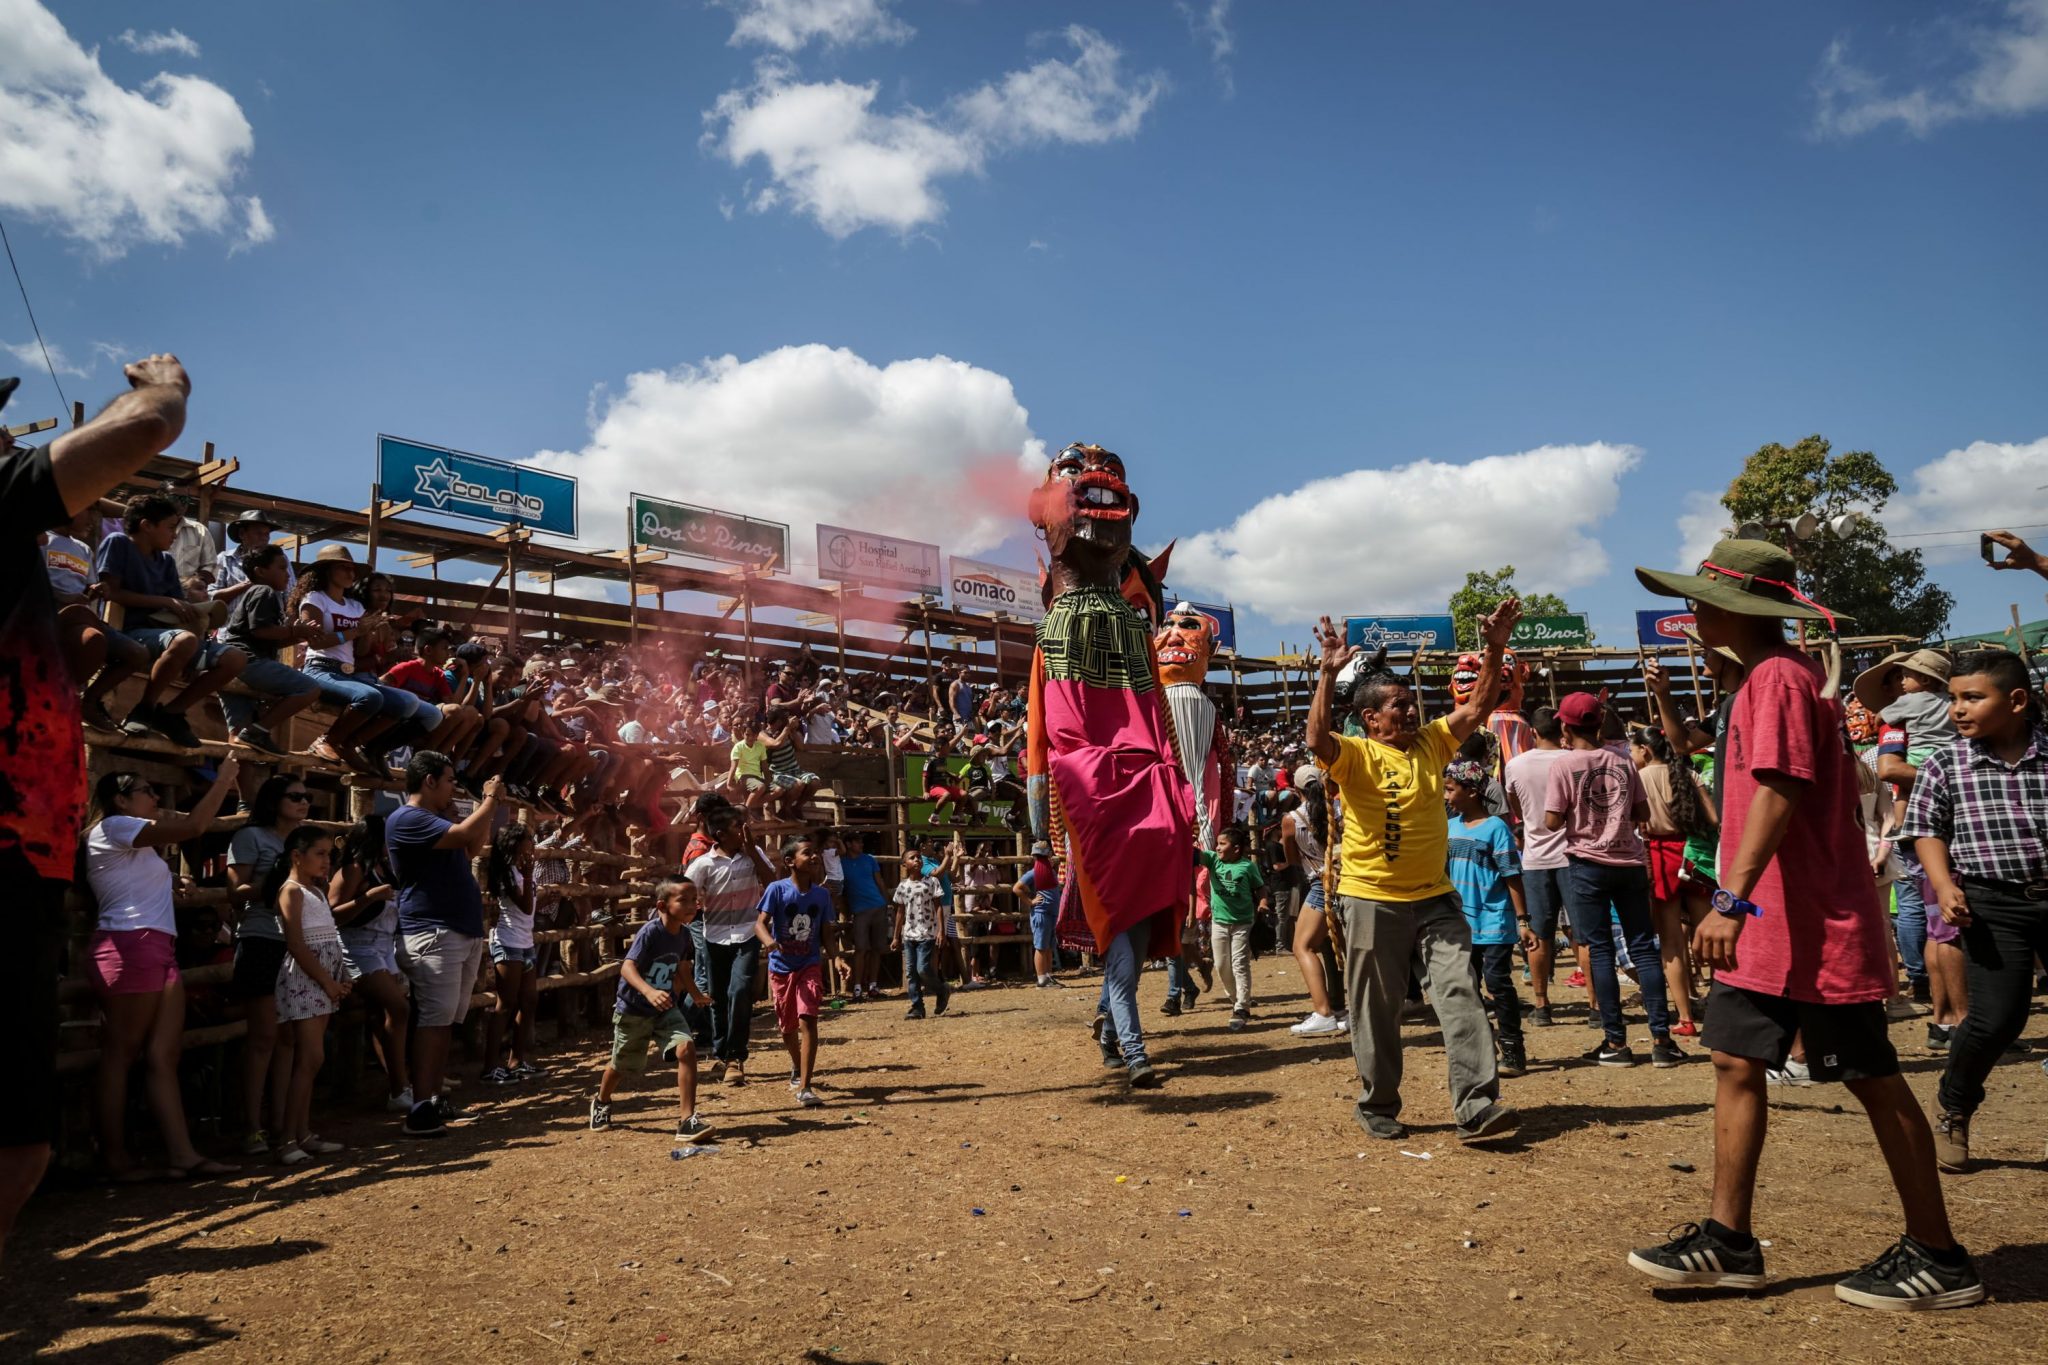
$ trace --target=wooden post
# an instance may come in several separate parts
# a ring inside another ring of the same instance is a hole
[[[549,627],[551,637],[558,643],[562,637],[559,610],[557,606],[557,586],[560,575],[559,570],[548,574],[549,602]]]
[[[368,525],[365,575],[375,572],[380,543],[383,499],[380,484],[373,482]],[[210,459],[212,448],[210,442],[207,447],[207,454]]]
[[[209,482],[201,482],[197,494],[197,520],[203,524],[211,522],[213,506],[213,485]],[[203,451],[202,464],[211,464],[214,459],[215,446],[212,441],[203,442]],[[207,568],[211,570],[213,566],[208,564]]]
[[[1238,656],[1233,650],[1230,656],[1231,684],[1231,718],[1234,724],[1237,719],[1241,703],[1240,694],[1240,670]]]
[[[506,629],[507,648],[517,656],[519,635],[517,596],[519,523],[515,522],[509,526],[506,544],[507,614]]]
[[[629,599],[629,641],[631,646],[637,650],[640,618],[639,607],[639,590],[637,570],[638,551],[632,512],[632,502],[629,496],[627,511],[627,536],[625,540],[625,550],[628,573]]]
[[[835,620],[838,667],[843,682],[847,674],[845,623],[845,601],[846,583],[842,581],[835,585]]]
[[[1282,642],[1279,660],[1280,683],[1283,706],[1283,725],[1292,727],[1292,719],[1291,694],[1289,688],[1289,674],[1291,670],[1287,662],[1287,646]]]
[[[1687,658],[1691,676],[1696,705],[1700,716],[1704,717],[1707,713],[1708,709],[1705,703],[1698,657],[1690,638],[1685,641]]]
[[[2020,609],[2017,603],[2012,603],[2010,607],[2014,640],[2014,652],[2020,656],[2023,663],[2027,661],[2028,651]]]
[[[756,676],[754,654],[752,589],[752,570],[743,566],[740,571],[741,575],[740,590],[744,626],[744,676],[750,704],[755,694]]]
[[[72,405],[72,426],[76,428],[82,426],[85,421],[85,407],[83,401],[75,401]]]

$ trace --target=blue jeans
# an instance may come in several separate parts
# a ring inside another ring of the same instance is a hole
[[[1137,997],[1138,978],[1149,942],[1149,925],[1148,921],[1117,935],[1111,942],[1104,960],[1104,978],[1099,1008],[1108,1014],[1116,1031],[1125,1062],[1133,1068],[1144,1063],[1146,1058]]]
[[[697,954],[694,973],[699,987],[712,998],[706,1035],[699,1039],[700,1045],[707,1043],[716,1060],[742,1063],[747,1059],[755,980],[762,946],[756,938],[733,944],[707,942],[699,919],[690,926]]]
[[[1928,977],[1925,961],[1925,947],[1927,940],[1927,910],[1922,891],[1922,868],[1903,841],[1896,847],[1903,870],[1893,885],[1897,900],[1894,928],[1899,954],[1911,983],[1917,988],[1925,985]]]
[[[253,690],[271,697],[292,697],[321,686],[317,680],[277,660],[251,656],[240,675],[240,681]],[[258,699],[222,692],[220,701],[231,732],[244,730],[253,723],[259,706]]]
[[[343,709],[347,716],[364,722],[387,711],[403,719],[410,714],[412,695],[399,689],[386,688],[343,670],[326,660],[309,658],[304,673],[318,683],[324,703]]]
[[[1172,957],[1167,960],[1168,999],[1172,1000],[1183,994],[1195,994],[1195,989],[1191,973],[1183,957]]]
[[[1650,915],[1650,881],[1644,866],[1613,866],[1572,857],[1566,880],[1566,900],[1575,939],[1587,947],[1594,990],[1607,1040],[1618,1045],[1626,1040],[1616,962],[1616,918],[1636,972],[1652,1035],[1660,1039],[1668,1035],[1670,1023],[1665,981]]]
[[[935,940],[905,940],[902,945],[903,959],[903,976],[910,1008],[922,1010],[926,991],[936,995],[942,1009],[950,996],[950,989],[937,965]]]

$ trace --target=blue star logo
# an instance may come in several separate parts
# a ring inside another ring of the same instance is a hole
[[[415,492],[417,496],[426,498],[437,508],[444,507],[452,494],[455,475],[446,466],[442,458],[436,457],[432,463],[419,469]]]

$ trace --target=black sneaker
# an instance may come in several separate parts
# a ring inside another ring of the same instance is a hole
[[[1124,1061],[1112,1023],[1106,1015],[1097,1014],[1090,1026],[1091,1036],[1100,1049],[1102,1063],[1105,1068],[1119,1068],[1124,1066]]]
[[[1193,1010],[1200,992],[1197,987],[1190,982],[1181,992],[1181,999],[1183,1007],[1188,1010]]]
[[[1162,1078],[1148,1063],[1142,1061],[1130,1066],[1128,1073],[1128,1083],[1132,1089],[1145,1089],[1158,1088],[1162,1083]]]
[[[950,1004],[951,989],[942,982],[938,994],[937,1002],[933,1012],[934,1016],[941,1016],[945,1014]]]
[[[1475,1143],[1505,1136],[1519,1127],[1519,1115],[1511,1108],[1496,1102],[1491,1104],[1469,1123],[1458,1124],[1455,1134],[1461,1142]]]
[[[1633,1067],[1636,1063],[1636,1057],[1626,1043],[1617,1044],[1604,1042],[1602,1044],[1584,1054],[1585,1058],[1605,1067]]]
[[[1697,1223],[1686,1223],[1674,1229],[1672,1239],[1663,1245],[1631,1252],[1627,1258],[1629,1266],[1668,1284],[1710,1288],[1761,1289],[1766,1283],[1761,1245],[1753,1240],[1747,1251],[1730,1247]]]
[[[907,1020],[921,1020],[926,1018],[926,1011],[921,1003],[909,1007],[903,1017]]]
[[[676,1137],[681,1140],[692,1142],[700,1141],[711,1133],[713,1126],[698,1115],[693,1113],[680,1122],[676,1131]]]
[[[1370,1136],[1384,1140],[1400,1140],[1408,1137],[1408,1129],[1394,1117],[1355,1110],[1356,1121]]]
[[[1945,1053],[1949,1051],[1952,1040],[1953,1026],[1944,1026],[1929,1024],[1927,1028],[1926,1050],[1931,1053]]]
[[[1242,1031],[1247,1026],[1249,1016],[1247,1011],[1241,1009],[1233,1011],[1227,1026],[1230,1031],[1235,1032]]]
[[[473,1117],[469,1112],[443,1095],[435,1097],[432,1102],[436,1107],[442,1122],[449,1125],[467,1122]]]
[[[1659,1069],[1669,1069],[1677,1067],[1688,1059],[1688,1055],[1679,1049],[1672,1039],[1667,1037],[1654,1040],[1651,1055],[1653,1066]]]
[[[1527,1062],[1524,1049],[1521,1045],[1502,1042],[1500,1046],[1497,1064],[1497,1074],[1502,1077],[1511,1078],[1521,1077],[1527,1073]]]
[[[439,1138],[447,1133],[447,1125],[434,1101],[430,1099],[416,1104],[408,1114],[401,1129],[404,1136],[419,1138]]]
[[[592,1131],[607,1129],[611,1123],[611,1103],[595,1098],[590,1103],[588,1125]]]
[[[184,714],[156,707],[145,718],[145,723],[161,735],[182,747],[193,748],[198,746],[199,740]]]
[[[1548,1027],[1553,1026],[1554,1022],[1549,1005],[1533,1006],[1529,1013],[1529,1021],[1533,1026],[1542,1027]]]
[[[244,728],[233,736],[234,740],[241,745],[275,756],[286,756],[287,752],[267,729],[259,725],[253,724]]]
[[[1169,1017],[1178,1016],[1183,1012],[1183,1006],[1181,998],[1178,993],[1169,993],[1161,1006],[1161,1013]]]
[[[96,701],[82,702],[79,711],[82,722],[86,727],[119,734],[123,732],[123,726],[115,721],[102,702]]]
[[[1915,1311],[1959,1307],[1983,1301],[1987,1291],[1966,1253],[1960,1265],[1944,1265],[1911,1237],[1904,1237],[1866,1266],[1836,1284],[1834,1293],[1843,1301],[1868,1308],[1897,1311]]]

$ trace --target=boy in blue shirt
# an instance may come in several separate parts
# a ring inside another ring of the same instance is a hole
[[[842,837],[841,865],[849,924],[843,926],[852,945],[854,986],[852,996],[855,1001],[881,998],[880,964],[890,936],[889,900],[879,884],[880,873],[878,859],[865,851],[863,837],[856,831],[847,831]]]
[[[1031,846],[1032,865],[1011,889],[1019,901],[1030,906],[1029,922],[1033,943],[1033,957],[1037,988],[1055,987],[1061,984],[1053,975],[1058,966],[1056,925],[1060,892],[1059,878],[1052,860],[1052,848],[1049,841],[1039,840]]]
[[[678,994],[686,993],[699,1011],[709,1007],[710,997],[697,987],[692,969],[694,951],[688,927],[698,914],[698,889],[692,882],[670,877],[656,887],[656,915],[641,928],[622,959],[615,1011],[613,1048],[588,1114],[591,1130],[610,1127],[612,1099],[621,1074],[645,1071],[649,1041],[664,1058],[675,1058],[682,1117],[675,1136],[689,1142],[701,1141],[712,1127],[696,1113],[696,1048]]]
[[[1488,777],[1483,765],[1471,759],[1457,759],[1446,768],[1445,796],[1450,807],[1448,873],[1471,931],[1473,965],[1494,1003],[1499,1075],[1509,1077],[1525,1075],[1527,1067],[1519,998],[1512,980],[1515,948],[1536,946],[1522,889],[1520,860],[1513,832],[1503,820],[1486,812]]]
[[[783,851],[791,875],[770,884],[764,891],[755,928],[756,936],[768,950],[768,969],[774,1012],[793,1065],[789,1083],[802,1107],[816,1107],[822,1103],[812,1087],[817,1048],[817,1021],[823,995],[822,946],[825,927],[836,917],[830,896],[822,882],[823,866],[822,845],[815,835],[805,834],[786,841]]]

